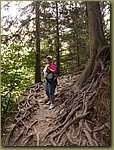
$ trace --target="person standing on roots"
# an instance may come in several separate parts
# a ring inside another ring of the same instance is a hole
[[[49,105],[49,109],[53,109],[55,106],[55,97],[54,95],[57,83],[57,70],[56,65],[52,63],[52,55],[51,57],[50,55],[46,57],[46,63],[47,63],[43,71],[44,72],[45,82],[45,87],[44,85],[46,93],[46,94],[48,98],[48,101],[49,102],[45,103]]]

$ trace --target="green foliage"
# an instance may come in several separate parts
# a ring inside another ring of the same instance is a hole
[[[13,107],[13,103],[14,105],[19,95],[32,83],[34,83],[34,67],[35,61],[34,56],[35,58],[35,52],[33,51],[27,51],[26,52],[25,47],[19,45],[11,44],[8,49],[2,50],[1,59],[1,97],[1,106],[2,110],[1,112],[2,118],[2,122],[4,119]]]

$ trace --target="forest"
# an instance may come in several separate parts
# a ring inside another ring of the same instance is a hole
[[[111,20],[110,15],[111,9],[111,5],[109,1],[98,1],[94,2],[82,1],[2,1],[1,4],[1,115],[2,145],[5,146],[111,146],[110,117],[110,61],[111,41],[110,24]],[[47,55],[52,55],[54,64],[56,64],[58,72],[58,85],[55,93],[56,97],[55,100],[57,107],[50,111],[45,106],[46,97],[44,89],[44,85],[45,79],[43,73],[43,68],[45,67]]]

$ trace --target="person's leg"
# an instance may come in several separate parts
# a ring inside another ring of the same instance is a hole
[[[51,100],[52,104],[55,104],[55,96],[54,95],[55,91],[55,87],[52,87],[52,94],[51,92],[52,96],[51,94]]]
[[[51,104],[50,105],[50,109],[52,109],[55,105],[55,98],[54,94],[55,90],[55,86],[52,85],[54,84],[50,84],[49,87],[49,92]]]
[[[48,101],[45,102],[48,102],[50,101],[49,88],[48,82],[46,81],[44,86],[45,88],[46,94],[48,98]]]

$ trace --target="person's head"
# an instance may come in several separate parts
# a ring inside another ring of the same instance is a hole
[[[48,64],[52,63],[52,56],[48,55],[46,58],[47,65]]]

